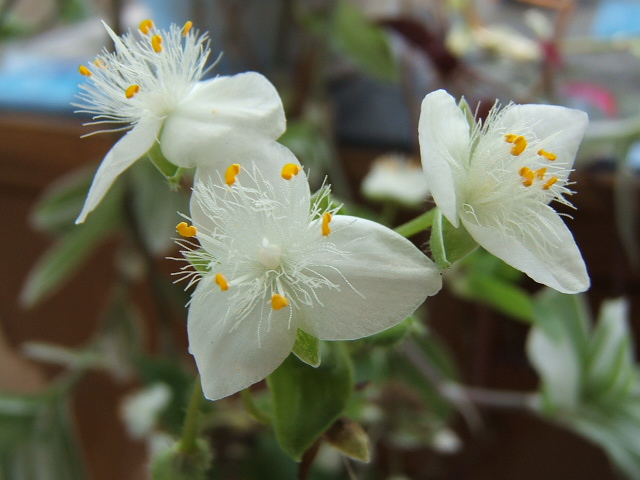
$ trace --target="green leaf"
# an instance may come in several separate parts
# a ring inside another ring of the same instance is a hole
[[[36,395],[14,395],[0,394],[0,478],[21,478],[31,480],[81,480],[85,478],[84,468],[73,429],[67,397],[58,397],[51,391]],[[11,434],[16,436],[9,438]]]
[[[8,451],[24,440],[29,438],[34,423],[38,413],[49,398],[45,395],[40,396],[13,394],[0,392],[0,452],[4,452]]]
[[[560,293],[552,289],[545,289],[534,298],[534,313],[535,325],[541,328],[551,339],[563,340],[567,337],[578,353],[582,363],[586,362],[588,351],[588,330],[591,323],[591,318],[584,295],[569,295]]]
[[[458,106],[462,111],[465,115],[467,121],[471,130],[473,130],[476,126],[475,112],[471,110],[471,109],[467,101],[463,96],[460,100]]]
[[[332,34],[333,46],[340,52],[346,55],[352,62],[366,73],[384,81],[391,82],[397,81],[399,77],[399,69],[389,44],[388,38],[384,30],[367,19],[361,10],[346,0],[336,0],[335,10],[333,14]]]
[[[21,302],[28,307],[33,306],[55,292],[71,275],[75,273],[93,250],[106,239],[107,235],[117,227],[121,219],[123,191],[122,182],[116,182],[101,202],[83,224],[75,225],[75,219],[80,212],[91,181],[88,171],[74,173],[54,186],[45,196],[34,212],[34,221],[44,229],[60,233],[58,240],[36,263],[29,273],[20,297]]]
[[[155,254],[164,254],[175,244],[172,238],[176,236],[175,227],[181,220],[177,212],[188,213],[189,209],[189,194],[183,190],[170,189],[163,177],[159,175],[150,162],[144,161],[138,161],[131,168],[130,179],[133,183],[133,207],[140,230],[141,235],[148,249]]]
[[[460,265],[465,267],[468,271],[487,274],[513,283],[521,279],[524,274],[518,270],[481,248],[479,248],[461,260]]]
[[[351,363],[343,345],[335,342],[323,343],[322,363],[318,368],[313,368],[302,362],[294,355],[290,355],[280,367],[266,379],[273,398],[273,424],[277,439],[283,451],[298,462],[302,455],[314,442],[340,415],[348,402],[353,386],[353,371]]]
[[[411,331],[412,327],[416,321],[415,317],[411,316],[398,324],[381,332],[371,336],[363,338],[361,341],[368,344],[387,347],[396,345],[403,340],[410,331]]]
[[[302,330],[298,329],[296,340],[292,351],[301,361],[315,368],[319,366],[321,362],[320,349],[320,343],[318,339]]]
[[[59,239],[37,262],[29,274],[20,296],[21,303],[28,307],[32,307],[57,291],[71,275],[75,273],[94,249],[105,240],[106,236],[117,224],[114,213],[106,214],[105,210],[101,209],[105,214],[101,215],[97,210],[92,213],[85,223],[76,226],[70,232]]]
[[[82,168],[62,177],[50,185],[39,200],[31,213],[31,221],[36,229],[50,233],[65,233],[75,227],[75,220],[80,212],[85,200],[95,172],[95,168]]]
[[[515,319],[527,323],[532,323],[534,318],[534,312],[533,301],[527,292],[511,283],[491,274],[485,274],[477,272],[470,272],[462,278],[455,288],[458,293],[465,298],[478,301],[494,308],[498,311]]]
[[[455,228],[442,214],[437,208],[433,222],[430,240],[430,247],[436,264],[442,269],[446,269],[472,252],[479,246],[469,234],[464,227]]]

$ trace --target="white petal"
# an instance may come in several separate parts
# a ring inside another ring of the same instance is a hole
[[[103,160],[96,173],[83,208],[75,223],[83,223],[88,215],[100,202],[118,176],[148,151],[153,146],[162,125],[162,119],[150,116],[141,118],[131,130],[114,145]]]
[[[312,268],[339,286],[339,290],[324,287],[316,289],[315,293],[324,306],[316,304],[300,313],[300,328],[321,339],[330,340],[349,340],[368,336],[394,326],[409,316],[422,304],[426,297],[438,293],[442,284],[440,272],[433,262],[408,240],[378,223],[355,217],[336,215],[330,223],[332,230],[328,237],[321,238],[318,242],[331,241],[338,249],[350,253],[343,255],[323,254],[321,263]]]
[[[225,321],[233,294],[232,287],[223,293],[213,281],[212,277],[208,276],[201,279],[193,295],[189,310],[188,325],[189,351],[195,358],[200,375],[204,394],[209,400],[216,400],[239,391],[263,379],[277,368],[289,354],[295,341],[297,329],[294,323],[289,327],[288,308],[277,312],[267,308],[261,321],[261,309],[264,302],[258,302],[257,306],[246,318],[236,325],[232,313],[229,320]]]
[[[501,229],[501,225],[490,227],[477,225],[467,217],[462,217],[463,225],[477,242],[488,251],[529,276],[534,280],[564,293],[578,293],[589,289],[590,281],[581,254],[570,231],[551,207],[542,206],[536,217],[527,218],[527,223],[522,225],[521,234],[517,236],[507,233],[507,229]],[[542,243],[543,236],[550,237],[546,243]],[[520,219],[513,219],[514,224]]]
[[[540,148],[556,154],[558,158],[552,165],[565,168],[565,173],[558,175],[561,180],[565,180],[574,162],[578,148],[588,124],[588,117],[585,112],[560,106],[528,104],[530,105],[515,105],[507,107],[504,111],[500,122],[508,133],[521,134],[518,130],[524,126],[530,129],[539,141],[536,151]]]
[[[253,71],[228,77],[219,77],[197,84],[191,94],[167,117],[161,137],[162,152],[171,162],[184,167],[196,167],[204,165],[219,165],[227,162],[229,158],[236,158],[252,152],[260,152],[266,144],[280,137],[285,130],[286,122],[281,100],[274,86],[263,76]]]
[[[438,90],[427,95],[422,102],[421,112],[418,130],[422,163],[428,185],[434,200],[444,215],[454,226],[458,226],[457,212],[459,201],[456,194],[456,178],[464,176],[470,153],[470,130],[469,125],[464,114],[457,105],[453,97],[443,90]]]

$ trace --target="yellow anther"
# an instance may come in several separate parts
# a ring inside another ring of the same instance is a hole
[[[292,163],[287,163],[282,169],[282,170],[281,174],[284,179],[289,180],[294,176],[295,176],[300,172],[301,168],[300,166]]]
[[[525,187],[528,187],[532,185],[536,174],[530,168],[526,167],[522,167],[520,170],[519,174],[523,177],[523,182],[522,182]]]
[[[229,284],[225,276],[221,273],[217,273],[215,276],[215,283],[219,286],[222,291],[225,291],[229,289]]]
[[[102,59],[98,58],[96,58],[93,63],[94,63],[95,66],[99,68],[106,68],[106,64],[105,63]]]
[[[135,84],[130,86],[125,90],[125,95],[127,99],[131,99],[133,97],[138,93],[140,89],[139,85]]]
[[[160,53],[163,49],[162,44],[163,38],[159,35],[157,34],[152,37],[151,42],[153,48],[156,53]]]
[[[557,155],[555,153],[544,151],[546,150],[541,149],[536,153],[539,155],[544,157],[548,160],[550,161],[554,161],[557,159]]]
[[[228,186],[230,186],[234,184],[236,180],[236,176],[240,173],[241,167],[239,164],[233,164],[227,168],[225,175],[225,181]]]
[[[289,305],[289,300],[285,297],[282,295],[278,294],[274,294],[272,297],[272,307],[274,310],[278,310],[283,308]]]
[[[192,29],[193,23],[192,21],[187,21],[184,26],[182,32],[183,36],[187,36],[191,29]]]
[[[558,177],[552,177],[543,185],[543,189],[546,190],[550,189],[558,180]]]
[[[154,26],[154,25],[153,21],[149,19],[144,19],[139,25],[139,30],[145,35],[149,33],[150,31]]]
[[[535,171],[535,173],[536,178],[540,179],[538,180],[543,180],[545,175],[546,175],[547,169],[545,168],[541,168]]]
[[[323,236],[327,236],[331,233],[331,229],[329,225],[332,219],[332,215],[328,212],[323,213],[322,222],[322,234]]]
[[[177,232],[181,235],[185,237],[192,237],[196,235],[197,234],[197,230],[195,226],[191,225],[189,225],[185,222],[180,222],[176,227]]]
[[[93,75],[93,74],[90,69],[83,65],[80,65],[78,68],[79,73],[87,77],[89,77]]]
[[[519,156],[522,152],[523,153],[527,146],[527,142],[524,136],[512,134],[506,134],[505,139],[508,143],[512,143],[514,145],[511,150],[511,154],[515,156]]]

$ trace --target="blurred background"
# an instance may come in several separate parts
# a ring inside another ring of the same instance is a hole
[[[0,3],[0,208],[6,227],[1,236],[0,293],[0,392],[0,459],[8,464],[23,453],[13,448],[25,429],[41,435],[35,456],[46,471],[62,472],[55,459],[69,459],[69,472],[51,476],[14,469],[8,478],[146,479],[151,443],[137,434],[127,413],[133,394],[161,379],[171,385],[174,418],[162,417],[167,431],[181,422],[183,399],[175,393],[187,390],[194,369],[186,349],[184,295],[171,299],[157,279],[177,269],[166,257],[174,255],[170,238],[177,217],[159,218],[144,214],[137,231],[124,228],[119,220],[71,235],[70,222],[96,167],[118,137],[108,133],[79,138],[92,130],[72,106],[82,79],[76,68],[111,46],[100,19],[122,32],[136,28],[142,19],[152,18],[160,28],[191,19],[199,30],[210,32],[213,60],[222,53],[211,75],[228,75],[253,69],[266,75],[278,88],[287,110],[288,128],[282,140],[310,170],[316,188],[327,175],[337,197],[359,214],[398,226],[431,204],[421,187],[416,126],[423,96],[439,87],[467,100],[482,118],[497,98],[503,102],[559,104],[588,111],[591,123],[572,174],[575,211],[559,205],[585,259],[593,283],[586,300],[594,313],[604,299],[625,296],[631,304],[631,330],[639,334],[638,172],[640,156],[640,1],[622,0],[194,0],[176,1],[4,0]],[[617,479],[605,453],[588,440],[519,409],[480,405],[482,428],[470,428],[464,417],[393,381],[379,392],[374,408],[359,414],[375,440],[372,463],[350,470],[330,453],[321,453],[313,478],[445,479]],[[429,302],[427,329],[436,333],[465,385],[521,392],[535,391],[539,380],[524,353],[528,324],[490,295],[452,284]],[[219,469],[213,478],[295,478],[296,466],[281,455],[271,435],[244,415],[238,398],[216,404],[209,427]],[[49,390],[54,379],[56,388],[72,392],[34,424],[36,405],[23,400]],[[418,198],[403,198],[387,180],[401,169],[410,183]],[[133,206],[135,212],[149,212],[143,203],[166,189],[160,177],[157,182],[141,180],[149,196]],[[166,199],[171,211],[187,211],[185,190]],[[148,397],[148,411],[166,406],[160,388]],[[159,177],[148,165],[130,173],[134,178]],[[126,195],[105,205],[105,218],[127,200]],[[517,283],[527,293],[538,287],[519,277]],[[383,180],[372,178],[377,167]]]

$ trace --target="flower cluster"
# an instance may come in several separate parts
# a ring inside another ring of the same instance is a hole
[[[376,334],[405,320],[431,295],[437,294],[442,285],[440,269],[408,239],[376,222],[342,214],[328,199],[328,187],[312,198],[306,173],[294,155],[276,141],[286,128],[281,99],[272,84],[261,75],[253,72],[204,80],[210,51],[207,36],[198,34],[190,23],[160,31],[148,20],[141,23],[138,31],[120,36],[104,25],[115,46],[115,52],[104,51],[90,64],[78,68],[87,78],[80,95],[79,111],[93,115],[94,124],[121,124],[127,131],[106,156],[97,172],[77,223],[84,221],[120,174],[141,157],[159,153],[163,162],[177,168],[196,168],[189,215],[176,226],[185,264],[178,274],[194,290],[189,304],[188,323],[189,347],[200,372],[204,394],[212,401],[234,393],[263,379],[281,365],[293,349],[300,331],[321,340],[351,340]],[[423,167],[431,194],[442,213],[456,229],[462,225],[481,246],[540,282],[567,293],[585,290],[589,283],[582,258],[568,229],[548,204],[554,199],[566,204],[567,177],[587,122],[584,113],[560,107],[528,105],[494,109],[485,125],[471,123],[448,94],[440,90],[425,97],[419,129]],[[420,201],[428,192],[422,177],[410,189],[418,189],[407,202]]]

